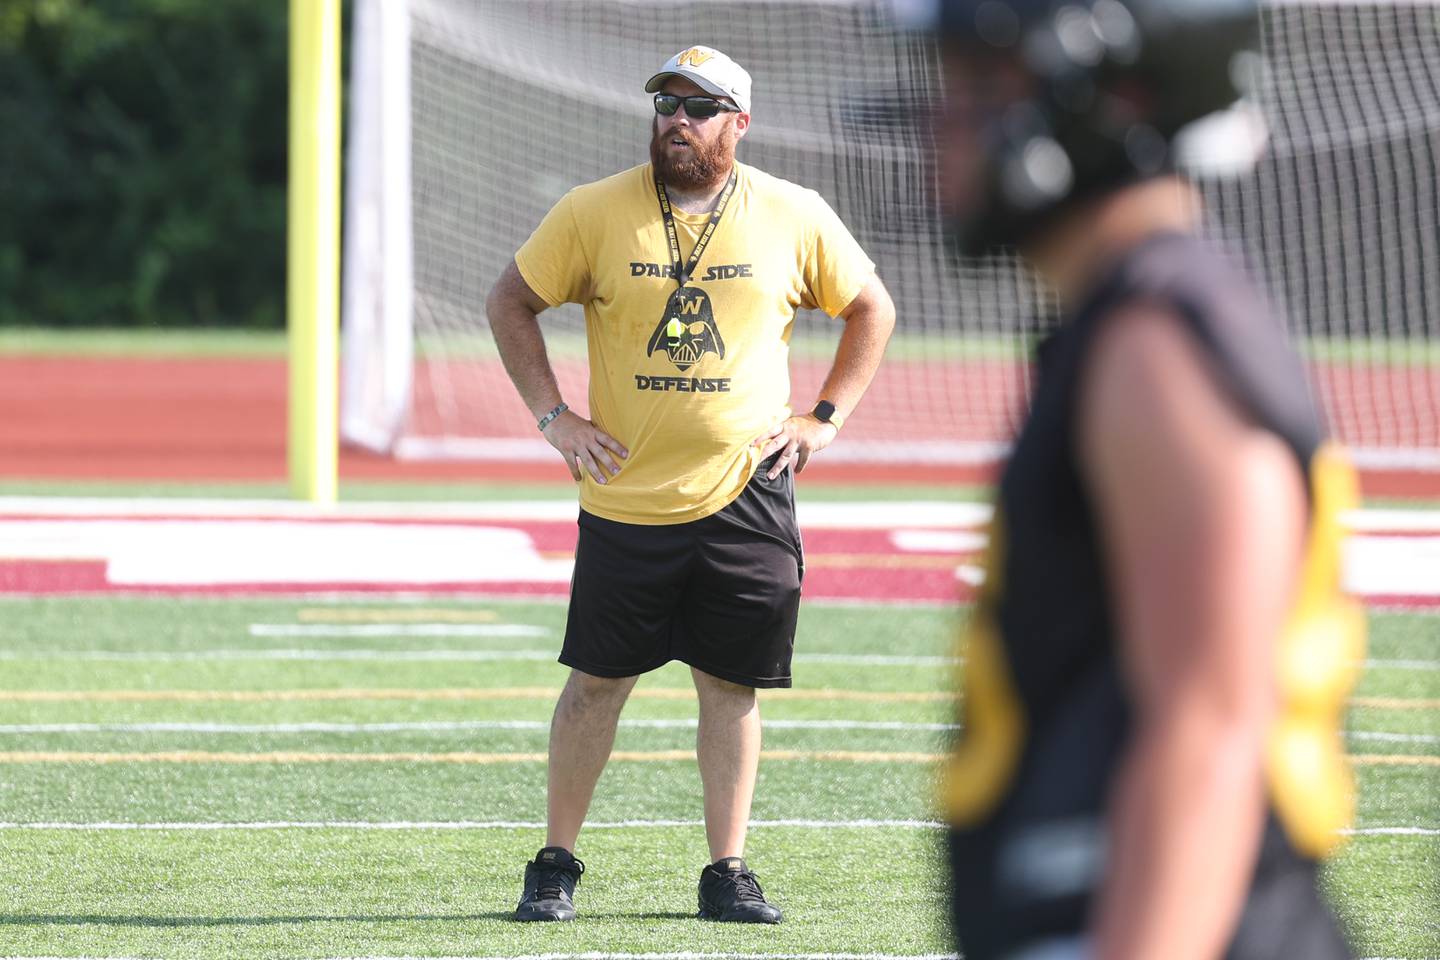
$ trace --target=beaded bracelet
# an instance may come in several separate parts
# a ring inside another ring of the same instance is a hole
[[[567,403],[561,402],[537,422],[537,427],[542,433],[548,425],[560,416],[564,412],[569,409]]]

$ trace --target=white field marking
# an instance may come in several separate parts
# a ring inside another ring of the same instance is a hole
[[[554,650],[379,650],[263,649],[256,650],[148,651],[73,650],[0,651],[0,660],[11,661],[191,662],[222,661],[318,661],[469,662],[543,661],[556,659],[558,652]],[[849,654],[795,654],[793,660],[799,663],[854,666],[901,666],[934,667],[953,666],[961,662],[958,658],[941,656],[912,656]]]
[[[299,501],[252,499],[28,497],[0,497],[0,515],[93,518],[264,518],[314,521],[342,519],[357,520],[434,519],[474,520],[573,521],[577,518],[578,500],[565,499],[549,500],[474,502],[339,502],[325,505]]]
[[[421,956],[407,955],[370,955],[362,957],[327,958],[327,960],[961,960],[958,954],[804,953],[700,953],[690,952],[668,953],[629,953],[579,952],[493,956],[477,955]],[[74,960],[74,958],[35,956],[0,957],[0,960]],[[87,957],[86,960],[143,960],[135,957]],[[1392,960],[1392,958],[1366,958],[1366,960]]]
[[[525,650],[513,651],[467,650],[351,650],[276,649],[270,650],[149,651],[116,651],[94,650],[64,651],[0,651],[0,661],[152,662],[161,663],[247,661],[295,661],[318,662],[349,661],[412,662],[479,662],[554,661],[557,651]]]
[[[668,952],[626,953],[587,951],[589,952],[429,958],[415,957],[363,957],[329,958],[329,960],[961,960],[957,954],[894,954],[872,953],[738,953]]]
[[[986,534],[963,530],[935,530],[927,529],[909,530],[903,529],[892,532],[890,540],[893,546],[900,551],[913,552],[955,554],[971,553],[983,549],[989,541]]]
[[[1344,525],[1351,531],[1359,534],[1382,533],[1440,533],[1440,510],[1426,509],[1366,509],[1346,512],[1341,518]]]
[[[498,619],[497,612],[489,609],[422,607],[403,609],[371,606],[347,609],[335,607],[309,607],[298,610],[295,617],[302,623],[334,624],[345,623],[395,624],[400,623],[495,623]]]
[[[322,504],[290,500],[239,499],[0,496],[0,516],[27,517],[124,518],[255,518],[317,520],[372,520],[439,519],[524,522],[575,521],[579,502],[573,499],[498,501],[375,501]],[[947,501],[801,502],[796,507],[802,525],[855,529],[979,527],[989,522],[992,512],[989,502]],[[1440,532],[1440,509],[1363,509],[1344,513],[1341,521],[1355,532]]]
[[[547,731],[550,721],[500,720],[478,721],[415,721],[358,723],[314,722],[251,724],[188,722],[0,724],[0,735],[86,733],[286,734],[307,733],[357,734],[403,732],[458,732],[492,730]],[[961,729],[959,724],[891,721],[799,720],[764,720],[764,728],[772,730],[829,730],[846,731],[949,732]],[[1433,744],[1440,743],[1440,736],[1383,732],[1349,731],[1347,737],[1357,740]],[[696,718],[680,719],[620,719],[619,727],[637,729],[694,729],[699,725]]]
[[[958,597],[929,599],[903,598],[823,596],[813,598],[802,596],[801,601],[802,607],[829,607],[845,609],[866,608],[912,609],[919,610],[952,610],[962,605]],[[562,601],[568,602],[568,598],[561,597]]]
[[[1353,537],[1346,542],[1343,560],[1343,579],[1347,590],[1360,596],[1399,596],[1432,597],[1440,595],[1440,537],[1366,535]]]
[[[24,559],[93,558],[107,562],[107,582],[120,587],[248,584],[371,583],[405,585],[440,583],[534,582],[569,583],[574,561],[544,557],[535,547],[530,534],[522,530],[471,525],[340,522],[320,524],[291,520],[120,519],[116,520],[56,520],[0,520],[0,537],[5,556]]]
[[[797,662],[822,664],[864,666],[920,666],[939,667],[954,666],[963,662],[962,658],[952,656],[853,654],[795,654],[792,659]]]
[[[1346,734],[1353,739],[1390,742],[1423,743],[1429,744],[1440,743],[1440,736],[1420,734],[1407,734],[1383,732],[1351,731]]]
[[[1369,659],[1363,662],[1367,668],[1379,668],[1424,671],[1433,671],[1440,670],[1440,661],[1434,660],[1399,659]]]
[[[79,822],[50,821],[46,822],[0,822],[0,830],[117,831],[246,831],[288,829],[336,829],[366,831],[438,830],[457,831],[500,829],[545,829],[544,821],[261,821],[239,822],[121,822],[113,821]],[[940,821],[910,819],[796,820],[756,820],[749,823],[749,828],[824,829],[865,829],[882,828],[938,830],[948,826]],[[586,829],[704,828],[703,820],[658,819],[586,823]]]
[[[284,764],[383,763],[466,765],[530,764],[547,762],[546,752],[424,751],[398,751],[376,752],[303,750],[229,751],[174,749],[166,751],[0,751],[0,764],[135,764],[140,763],[258,765]],[[944,760],[943,753],[889,751],[761,749],[760,759],[775,762],[798,761],[822,763],[903,763],[931,766]],[[661,750],[615,750],[610,755],[610,761],[619,763],[694,762],[694,748]],[[1440,757],[1415,758],[1387,755],[1370,761],[1400,765],[1410,762],[1433,762],[1440,766]]]
[[[548,635],[551,631],[545,627],[517,624],[491,624],[423,623],[395,624],[277,624],[253,623],[247,628],[250,635],[256,637],[301,637],[326,638],[402,636],[407,637],[535,637]]]
[[[984,567],[970,564],[959,564],[956,569],[956,578],[972,587],[978,588],[984,585],[986,575]]]
[[[579,503],[573,499],[481,502],[347,502],[325,505],[279,500],[209,500],[201,499],[0,497],[0,516],[22,517],[115,518],[189,518],[198,520],[220,518],[315,521],[390,521],[412,519],[448,519],[458,521],[575,522]],[[796,505],[800,526],[819,529],[974,528],[988,523],[992,511],[989,503],[937,501],[908,501],[900,502],[802,502]]]
[[[278,821],[132,822],[108,821],[84,822],[47,821],[27,822],[0,822],[0,831],[155,831],[194,832],[283,830],[344,830],[388,832],[414,830],[452,831],[546,829],[544,821]],[[945,830],[949,825],[942,821],[913,819],[787,820],[751,820],[749,828],[814,829],[894,829]],[[704,828],[703,820],[642,819],[610,822],[586,822],[586,829],[633,829]],[[1440,835],[1440,828],[1410,827],[1347,828],[1338,832],[1345,836],[1409,836],[1426,837]]]
[[[255,592],[229,591],[222,593],[190,592],[183,597],[185,603],[231,604],[260,601],[318,604],[337,603],[414,604],[443,602],[464,603],[544,605],[564,606],[570,601],[567,593],[539,592],[532,594],[506,593],[477,584],[474,588],[446,589],[440,597],[435,590],[426,587],[311,591],[300,586],[284,589],[267,589]],[[35,595],[23,593],[0,593],[0,606],[32,603]],[[143,588],[133,590],[115,590],[115,595],[129,597],[153,597],[166,595]],[[888,606],[901,604],[880,601],[873,605]],[[914,605],[924,605],[929,602],[916,601]]]
[[[505,721],[428,721],[356,723],[310,722],[270,724],[240,724],[173,722],[127,723],[65,723],[0,725],[0,735],[67,733],[180,733],[237,734],[436,732],[495,730],[547,731],[550,721],[509,720]],[[959,729],[959,724],[885,721],[798,720],[764,720],[765,729],[924,732],[947,732]],[[620,719],[619,726],[627,728],[665,729],[696,729],[698,719]]]
[[[958,954],[807,953],[699,953],[693,952],[651,953],[576,952],[493,956],[477,955],[420,956],[408,955],[369,955],[361,957],[326,958],[326,960],[961,960]],[[71,958],[26,955],[0,958],[0,960],[75,960]],[[137,957],[87,957],[86,960],[143,960]],[[1367,958],[1367,960],[1389,960],[1389,958]]]
[[[347,502],[323,504],[286,500],[176,498],[109,498],[0,496],[0,516],[99,518],[252,518],[316,520],[362,520],[449,519],[459,521],[505,521],[520,522],[575,521],[579,504],[573,499],[473,502],[469,501],[395,502]],[[980,502],[802,502],[796,505],[801,527],[844,529],[892,529],[979,528],[990,522],[991,504]],[[1440,510],[1366,509],[1347,512],[1342,519],[1348,528],[1359,533],[1403,532],[1440,534]]]
[[[560,687],[378,688],[311,688],[251,690],[153,690],[120,689],[86,690],[0,690],[0,702],[316,702],[369,700],[446,701],[548,700],[552,702],[561,692]],[[946,691],[866,691],[843,689],[762,689],[757,693],[764,702],[838,701],[880,703],[953,703],[954,694]],[[631,691],[630,698],[694,702],[696,695],[693,688],[640,687]],[[1373,701],[1369,705],[1428,708],[1426,701]]]

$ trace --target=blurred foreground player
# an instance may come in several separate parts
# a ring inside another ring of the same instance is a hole
[[[965,253],[1016,245],[1060,300],[1066,321],[1040,351],[1037,393],[999,490],[985,590],[968,632],[964,729],[945,774],[956,933],[966,960],[1065,958],[1344,958],[1349,952],[1316,887],[1316,862],[1329,852],[1351,813],[1350,779],[1337,727],[1363,644],[1363,616],[1339,592],[1337,511],[1355,498],[1353,473],[1337,450],[1324,444],[1300,365],[1277,322],[1240,272],[1197,236],[1200,198],[1183,174],[1243,172],[1263,147],[1263,122],[1237,104],[1238,86],[1258,65],[1254,3],[1140,0],[940,2],[932,20],[945,54],[945,103],[937,132],[942,200]]]

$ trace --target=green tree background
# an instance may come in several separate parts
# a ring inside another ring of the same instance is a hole
[[[284,323],[288,4],[282,0],[5,0],[0,3],[0,325],[278,328]]]

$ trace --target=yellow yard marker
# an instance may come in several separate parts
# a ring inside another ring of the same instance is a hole
[[[1429,710],[1440,709],[1440,699],[1412,699],[1377,697],[1355,697],[1350,700],[1350,706],[1384,709]]]
[[[1440,766],[1440,756],[1424,755],[1409,755],[1369,754],[1367,755],[1351,755],[1350,760],[1356,765],[1368,766],[1372,765],[1383,766]]]

